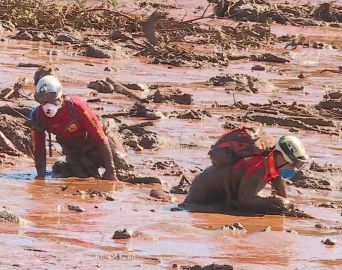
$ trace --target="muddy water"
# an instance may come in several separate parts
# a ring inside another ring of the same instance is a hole
[[[50,179],[44,181],[32,180],[35,174],[32,161],[24,160],[11,168],[3,169],[0,174],[0,192],[1,204],[9,208],[27,220],[26,224],[20,225],[0,224],[1,237],[0,269],[170,269],[173,264],[183,265],[216,263],[233,265],[235,269],[340,269],[342,264],[341,209],[319,208],[315,204],[326,202],[342,203],[341,193],[337,191],[308,191],[289,186],[289,196],[315,219],[309,220],[276,216],[250,217],[210,214],[200,214],[169,211],[184,198],[178,194],[170,203],[156,201],[149,196],[150,190],[159,186],[119,184],[92,180]],[[241,61],[229,63],[229,67],[219,71],[213,68],[203,69],[171,68],[146,64],[140,59],[128,59],[98,60],[78,56],[67,48],[53,46],[43,43],[22,42],[7,40],[0,43],[0,87],[4,88],[13,84],[21,76],[32,77],[35,68],[16,68],[17,63],[54,63],[60,68],[63,82],[67,93],[85,97],[91,90],[86,88],[88,81],[109,76],[125,82],[163,83],[176,86],[193,95],[195,103],[190,106],[150,105],[155,109],[167,112],[174,110],[208,109],[214,117],[198,121],[194,120],[166,119],[158,120],[150,129],[157,132],[163,143],[158,151],[145,150],[139,153],[129,152],[131,160],[141,173],[157,175],[163,179],[163,188],[167,190],[178,183],[180,177],[163,176],[161,172],[152,171],[146,164],[147,159],[153,162],[172,159],[184,169],[205,168],[209,163],[206,153],[210,144],[223,132],[221,117],[234,112],[224,109],[212,109],[211,105],[216,101],[222,104],[233,104],[233,96],[224,92],[222,88],[215,88],[205,84],[209,78],[222,73],[245,73],[272,80],[280,90],[273,92],[264,92],[253,95],[245,93],[236,94],[235,98],[244,102],[266,103],[270,99],[281,99],[285,101],[297,101],[308,104],[316,104],[321,100],[325,87],[341,87],[339,74],[318,73],[324,68],[336,69],[341,62],[341,52],[336,50],[297,49],[292,51],[276,48],[275,52],[289,52],[293,60],[285,66],[285,76],[270,72],[253,72],[249,70],[254,63]],[[313,159],[318,162],[342,165],[341,138],[301,131],[300,136]],[[100,95],[102,99],[112,101],[114,105],[106,106],[109,111],[117,112],[132,106],[133,102],[117,94],[109,95]],[[102,198],[90,198],[73,195],[77,190],[87,190],[91,188],[102,190],[114,197],[116,201],[106,201]],[[125,228],[142,232],[130,240],[111,240],[114,231]],[[307,73],[304,93],[290,93],[288,87],[298,83],[296,76],[301,70]],[[248,229],[246,234],[234,234],[220,230],[220,226],[238,221]],[[266,127],[267,132],[276,137],[289,131],[284,128]],[[68,210],[67,204],[83,207],[86,212],[79,213]],[[320,243],[327,238],[337,239],[337,245],[330,247]],[[322,39],[336,34],[336,30],[332,30],[331,34],[315,32]],[[138,123],[142,120],[120,118],[125,123]],[[317,223],[327,225],[333,229],[315,229]],[[103,71],[106,66],[116,67],[115,71],[107,73]],[[199,148],[189,148],[181,145],[196,143]],[[267,226],[273,227],[271,232],[260,232]],[[285,33],[286,29],[279,26],[276,32]],[[60,188],[71,183],[64,193]],[[50,55],[52,50],[58,51],[58,56]],[[275,65],[275,69],[284,69],[281,65]],[[194,174],[186,173],[190,178]],[[95,66],[84,65],[91,63]]]

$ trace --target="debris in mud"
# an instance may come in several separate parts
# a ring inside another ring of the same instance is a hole
[[[147,106],[139,102],[136,102],[133,106],[129,111],[128,113],[130,116],[139,117],[144,117],[148,120],[158,120],[156,119],[164,118],[164,116],[162,112],[157,112],[153,110],[146,107]]]
[[[152,189],[150,192],[150,196],[157,199],[162,201],[165,202],[172,202],[173,200],[172,196],[167,192],[161,189]]]
[[[339,205],[333,202],[328,202],[330,203],[326,203],[316,204],[317,207],[328,208],[336,209],[341,208],[342,208],[342,205]]]
[[[85,212],[85,209],[76,205],[73,205],[67,204],[68,209],[72,211],[79,212]]]
[[[326,245],[333,246],[337,244],[337,240],[335,239],[328,239],[330,238],[323,240],[320,242]]]
[[[115,231],[113,237],[112,235],[112,239],[118,240],[119,239],[128,239],[134,236],[134,232],[132,230],[124,229],[122,230]]]
[[[166,171],[162,174],[165,176],[178,176],[182,175],[183,171],[181,167],[172,160],[169,160],[165,161],[158,161],[153,164],[151,168],[153,170],[161,170]]]
[[[262,232],[268,232],[272,231],[272,227],[270,226],[269,226],[265,227],[265,228],[260,231]]]
[[[196,265],[192,266],[181,266],[180,269],[185,270],[233,270],[233,266],[224,264],[225,265],[220,265],[213,263],[213,264],[205,266]]]
[[[161,184],[162,182],[160,178],[151,176],[144,176],[134,175],[129,177],[126,179],[121,180],[127,182],[128,182],[136,184]]]
[[[191,94],[181,93],[183,92],[179,89],[166,89],[166,91],[157,90],[155,93],[147,97],[147,99],[152,101],[156,103],[171,102],[177,103],[178,104],[182,104],[189,105],[193,102],[192,96]]]
[[[211,114],[206,110],[205,109],[203,110],[197,109],[199,110],[191,110],[183,112],[177,112],[177,111],[170,113],[169,117],[173,117],[174,115],[179,119],[187,119],[198,120],[202,120],[206,118],[211,117]]]
[[[315,228],[319,229],[332,230],[336,230],[340,231],[342,230],[342,226],[328,226],[324,224],[315,224]]]
[[[221,230],[234,232],[234,233],[238,232],[239,233],[243,233],[247,232],[247,231],[243,225],[238,222],[235,222],[235,223],[224,225],[221,227]]]
[[[284,63],[291,62],[288,59],[280,57],[270,53],[264,53],[266,54],[256,55],[251,55],[251,58],[249,58],[253,61],[260,61],[269,62],[280,63]]]
[[[92,45],[88,47],[87,48],[84,53],[85,56],[97,58],[109,58],[111,57],[111,53],[107,50],[101,48],[93,45]]]
[[[122,84],[126,87],[132,90],[135,90],[144,92],[148,92],[150,91],[148,85],[144,83],[140,82],[141,83],[130,83]]]
[[[113,197],[106,192],[101,191],[96,189],[90,189],[86,191],[81,190],[77,190],[73,195],[77,196],[78,195],[82,196],[83,197],[95,198],[99,197],[104,198],[108,201],[113,201],[115,200],[114,197]]]
[[[191,184],[184,175],[183,175],[178,185],[171,188],[170,193],[175,194],[186,194],[190,191],[189,190]]]
[[[24,224],[26,221],[22,218],[11,211],[5,207],[1,207],[3,208],[0,208],[0,222],[5,222],[17,224]]]
[[[158,147],[159,143],[159,141],[156,133],[151,131],[146,130],[143,126],[139,125],[127,126],[129,125],[123,124],[120,127],[119,131],[123,136],[124,144],[129,146],[135,149],[139,147],[146,149],[153,149]]]
[[[246,21],[268,23],[273,21],[280,24],[303,25],[317,25],[319,21],[330,22],[342,22],[342,9],[340,6],[330,3],[324,3],[318,6],[307,4],[299,4],[297,3],[294,5],[288,2],[273,4],[272,1],[263,1],[265,0],[251,1],[240,0],[236,1],[215,1],[214,12],[219,17],[229,17],[230,19],[234,19],[238,21]]]
[[[209,81],[211,83],[215,86],[224,86],[227,91],[231,90],[240,91],[245,91],[255,93],[259,92],[262,89],[275,90],[276,88],[271,82],[263,80],[244,74],[238,74],[230,75],[229,74],[222,76],[218,76],[210,78]]]
[[[299,233],[294,230],[290,229],[286,229],[286,232],[289,233],[293,234],[297,234]]]
[[[286,126],[292,128],[311,130],[319,133],[333,135],[339,135],[338,126],[339,121],[335,116],[338,111],[336,110],[325,110],[321,109],[316,106],[310,106],[294,102],[291,104],[287,104],[283,102],[276,101],[272,101],[268,104],[254,104],[256,103],[244,104],[240,100],[227,108],[244,110],[248,111],[244,116],[238,115],[236,116],[232,115],[222,118],[229,119],[228,124],[232,121],[245,122],[258,122],[264,124]]]
[[[307,214],[303,211],[300,209],[292,208],[294,209],[287,209],[282,211],[281,214],[281,215],[291,217],[303,218],[312,219],[313,217],[308,214]]]
[[[101,93],[112,93],[114,92],[114,88],[111,84],[106,81],[102,80],[97,80],[95,81],[89,82],[89,84],[87,86],[88,88],[93,89]]]

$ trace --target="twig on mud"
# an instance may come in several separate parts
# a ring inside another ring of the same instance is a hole
[[[190,23],[198,20],[210,18],[214,18],[215,14],[213,12],[213,14],[206,16],[193,19],[192,19],[185,21],[181,21],[181,23]]]
[[[4,105],[6,106],[15,112],[26,120],[31,120],[28,118],[24,115],[15,109],[13,108],[8,104]]]
[[[81,15],[82,15],[86,13],[100,11],[106,11],[110,13],[114,13],[113,14],[121,16],[125,18],[133,21],[135,20],[134,18],[123,13],[115,10],[112,10],[104,8],[91,8],[93,9],[88,9],[78,14]]]
[[[340,70],[323,69],[325,70],[320,71],[320,73],[326,72],[330,72],[340,74],[342,74],[342,70],[338,69]]]
[[[128,97],[136,100],[143,103],[143,100],[141,98],[129,91],[129,89],[118,82],[117,81],[113,81],[111,78],[107,77],[106,80],[109,83],[114,87],[114,91],[120,94],[122,94],[128,96]]]
[[[210,2],[205,9],[201,17],[205,17],[204,16],[211,4]]]

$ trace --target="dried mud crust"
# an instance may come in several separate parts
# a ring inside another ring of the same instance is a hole
[[[318,6],[307,4],[301,5],[297,3],[296,4],[284,3],[274,3],[271,1],[257,0],[259,1],[245,0],[232,1],[222,0],[211,0],[210,2],[215,3],[214,10],[215,14],[220,17],[226,17],[240,21],[263,22],[276,22],[281,24],[304,25],[317,25],[321,22],[338,23],[342,23],[342,7],[332,3],[324,3]]]

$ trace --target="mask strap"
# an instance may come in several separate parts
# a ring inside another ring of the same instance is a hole
[[[278,169],[279,169],[288,164],[291,164],[289,162],[285,162],[285,163],[279,166],[278,165]]]

